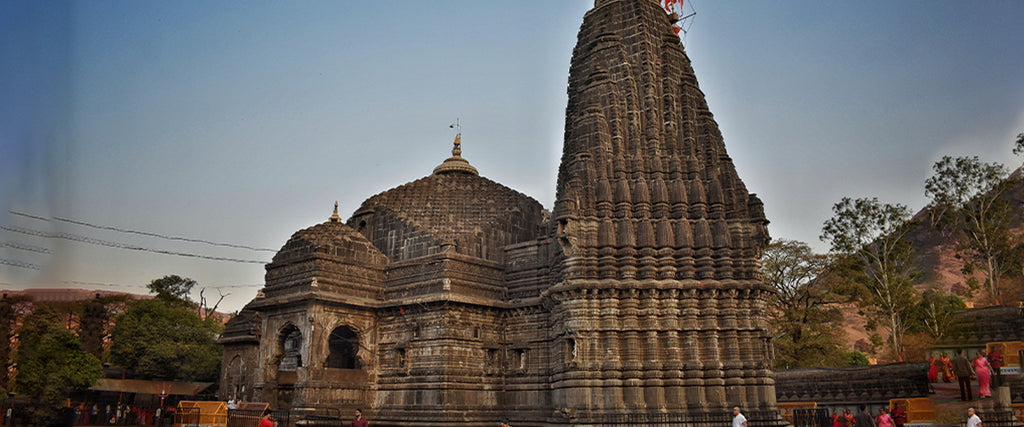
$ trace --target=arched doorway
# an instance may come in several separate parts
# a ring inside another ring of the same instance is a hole
[[[329,336],[328,341],[328,345],[329,353],[325,364],[327,368],[344,369],[361,369],[357,354],[359,347],[359,336],[351,327],[342,325],[334,329]]]

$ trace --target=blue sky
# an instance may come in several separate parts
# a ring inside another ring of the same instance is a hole
[[[261,264],[210,259],[265,261],[297,230],[325,221],[336,199],[345,218],[371,195],[426,175],[450,154],[453,131],[447,126],[459,118],[463,127],[463,155],[485,176],[530,195],[551,209],[562,140],[568,66],[580,22],[591,1],[322,2],[158,1],[51,2],[11,1],[0,3],[0,219],[0,288],[78,287],[139,292],[146,282],[170,273],[195,278],[210,294],[230,293],[223,306],[234,311],[256,294],[264,272]],[[1024,1],[785,2],[696,0],[685,7],[696,11],[683,42],[742,180],[765,201],[772,237],[806,241],[822,253],[828,248],[816,239],[833,203],[844,197],[873,197],[919,209],[926,203],[922,184],[941,155],[975,155],[1016,168],[1023,160],[1010,154],[1014,135],[1024,131],[1024,29]],[[261,251],[185,242],[85,226],[73,222],[269,249]],[[160,254],[152,251],[199,255],[205,258]],[[111,248],[95,241],[138,249]]]

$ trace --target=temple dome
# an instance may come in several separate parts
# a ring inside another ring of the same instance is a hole
[[[461,155],[460,138],[457,135],[451,157],[435,168],[431,175],[383,192],[365,200],[349,221],[349,225],[363,234],[392,261],[404,260],[446,251],[497,261],[503,260],[503,246],[536,238],[540,233],[543,219],[542,206],[533,198],[483,177]]]
[[[314,254],[328,255],[334,258],[360,264],[387,264],[387,258],[378,250],[362,235],[341,221],[337,213],[337,202],[334,212],[328,221],[295,232],[280,250],[275,255],[268,269],[276,265],[302,260]]]

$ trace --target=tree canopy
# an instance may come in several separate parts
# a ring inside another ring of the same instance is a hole
[[[14,390],[31,398],[30,416],[37,425],[47,425],[53,422],[62,403],[69,391],[91,387],[101,375],[102,366],[100,360],[84,350],[76,335],[66,327],[63,321],[63,314],[44,306],[37,306],[33,313],[25,317],[19,336],[20,342],[14,358],[17,368],[17,374],[14,381]]]
[[[925,332],[935,341],[941,340],[949,330],[951,321],[955,313],[967,307],[964,302],[959,296],[950,294],[938,289],[933,288],[924,291],[914,309],[913,316],[915,320],[915,329]]]
[[[189,302],[188,293],[198,284],[194,280],[173,275],[168,275],[159,279],[155,279],[146,286],[152,293],[156,294],[156,298],[170,302]]]
[[[1016,243],[1013,235],[1010,231],[1015,217],[1021,215],[1018,209],[1003,196],[1014,183],[1013,179],[1007,179],[1008,171],[1001,163],[982,163],[977,156],[953,158],[945,156],[933,166],[935,174],[926,181],[925,190],[931,201],[929,207],[935,225],[955,238],[957,242],[956,249],[963,263],[963,270],[966,276],[978,270],[984,274],[986,288],[994,303],[1000,304],[1000,291],[999,280],[1021,255],[1015,249]]]
[[[842,346],[843,331],[840,322],[843,317],[837,305],[838,296],[831,292],[826,279],[828,256],[815,254],[806,243],[789,240],[779,240],[770,244],[762,257],[762,273],[766,283],[776,288],[777,292],[770,300],[770,324],[775,341],[775,366],[779,368],[793,368],[811,366],[845,366],[849,360]]]
[[[905,205],[882,204],[877,198],[866,198],[856,199],[844,198],[833,206],[834,217],[825,222],[821,239],[831,243],[831,251],[846,260],[850,273],[849,278],[852,285],[848,291],[872,320],[879,321],[889,333],[888,341],[897,360],[904,360],[903,336],[910,327],[909,321],[916,294],[913,284],[919,275],[913,247],[906,238],[909,227],[910,212]]]
[[[129,306],[125,313],[118,317],[112,335],[110,354],[112,362],[133,370],[141,377],[195,381],[214,381],[219,373],[222,350],[214,341],[223,327],[213,319],[203,319],[189,307],[169,305],[161,299],[138,300]]]

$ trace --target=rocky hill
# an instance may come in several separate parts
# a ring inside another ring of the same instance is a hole
[[[991,301],[983,290],[975,291],[972,295],[968,295],[967,278],[961,272],[962,264],[955,251],[955,243],[947,236],[932,226],[930,221],[931,213],[926,207],[916,214],[914,219],[919,225],[907,236],[918,250],[919,268],[925,275],[923,281],[917,285],[919,292],[934,286],[961,296],[969,303],[979,306],[989,305]],[[1013,228],[1018,244],[1024,244],[1024,178],[1024,168],[1019,168],[1010,175],[1016,179],[1016,184],[1004,197],[1019,208]],[[1015,304],[1024,296],[1024,284],[1020,273],[1005,279],[1003,304]],[[977,276],[978,280],[983,280],[982,276]]]
[[[924,208],[913,217],[918,226],[907,235],[917,250],[920,271],[924,273],[923,280],[915,286],[919,292],[935,287],[961,296],[969,306],[983,307],[991,304],[991,300],[983,289],[976,290],[972,293],[967,285],[967,279],[961,271],[962,264],[955,251],[955,242],[931,225],[929,209]],[[869,346],[868,339],[869,334],[864,327],[866,320],[858,314],[856,308],[851,307],[844,319],[847,343],[852,348],[863,350]],[[1024,166],[1011,173],[1011,177],[1016,178],[1016,185],[1004,196],[1018,207],[1019,214],[1013,227],[1018,244],[1024,244],[1024,178]],[[1017,305],[1024,297],[1024,272],[1002,279],[1002,304]],[[980,281],[984,278],[979,275],[975,277]]]

